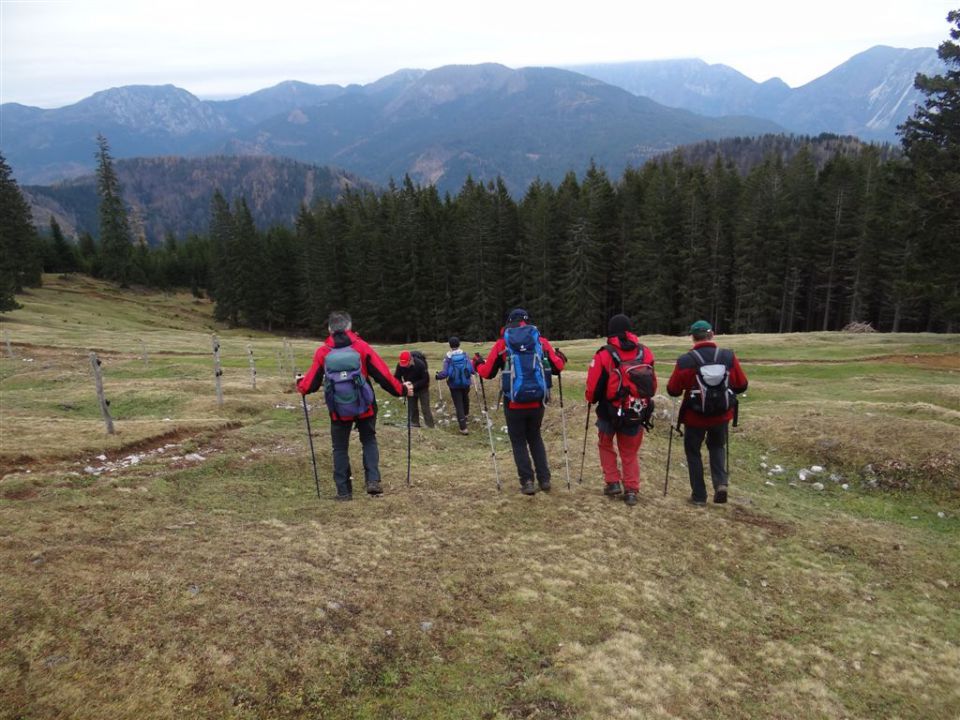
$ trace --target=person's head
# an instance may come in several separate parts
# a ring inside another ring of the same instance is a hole
[[[449,345],[452,349],[456,349],[460,347],[460,339],[456,336],[451,336],[449,340]]]
[[[712,339],[714,336],[712,325],[706,320],[698,320],[691,324],[689,332],[693,339],[697,342]]]
[[[608,322],[608,337],[617,336],[622,338],[626,338],[626,333],[632,331],[632,322],[628,316],[624,314],[617,314],[610,318]]]
[[[507,324],[514,324],[522,322],[530,322],[530,317],[526,310],[519,308],[514,308],[507,313]]]
[[[411,353],[408,351],[402,351],[399,356],[399,364],[404,367],[410,366],[411,362]]]
[[[339,332],[345,332],[352,329],[352,321],[350,316],[346,311],[336,310],[331,312],[328,318],[328,330],[331,334]]]

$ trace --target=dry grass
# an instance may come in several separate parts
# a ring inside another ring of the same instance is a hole
[[[556,489],[549,495],[519,496],[503,433],[496,432],[504,493],[496,493],[486,437],[478,426],[464,439],[450,425],[414,434],[413,486],[404,486],[406,434],[397,400],[382,403],[379,431],[386,495],[333,504],[326,422],[319,407],[312,417],[324,500],[316,497],[299,402],[274,363],[278,339],[223,333],[228,402],[216,408],[205,334],[191,298],[118,298],[104,286],[73,280],[85,289],[71,304],[82,317],[57,304],[57,284],[37,293],[44,311],[28,307],[3,321],[22,356],[0,363],[6,470],[0,490],[0,718],[529,718],[956,717],[960,709],[958,496],[923,484],[891,494],[861,485],[863,464],[899,461],[917,471],[932,457],[956,458],[960,424],[949,401],[957,387],[955,338],[853,336],[790,338],[799,360],[815,350],[836,360],[836,373],[821,377],[816,363],[746,367],[753,383],[734,442],[732,503],[691,509],[675,442],[670,494],[661,496],[667,441],[663,420],[644,442],[642,503],[632,509],[601,497],[594,443],[588,442],[583,486],[577,484],[583,428],[582,377],[564,375],[573,490],[566,490],[558,406],[550,407],[546,427]],[[106,354],[104,381],[118,411],[119,438],[101,438],[83,350],[93,340]],[[818,461],[851,482],[850,490],[787,485],[787,474]],[[866,366],[882,390],[909,384],[930,407],[860,395],[856,378]],[[134,346],[143,312],[149,315],[157,343],[172,351],[142,364]],[[790,359],[778,338],[742,338],[749,352]],[[650,338],[663,374],[683,340]],[[256,392],[247,383],[245,343],[264,358]],[[590,340],[562,344],[581,369],[598,344]],[[914,355],[918,342],[932,347],[929,364],[857,358]],[[782,476],[769,477],[759,463],[784,465]],[[783,403],[783,386],[796,386],[800,397]],[[297,340],[298,356],[309,358],[309,340]],[[890,418],[896,418],[898,442],[889,441]],[[44,324],[54,315],[69,332]],[[443,347],[423,345],[435,360]]]

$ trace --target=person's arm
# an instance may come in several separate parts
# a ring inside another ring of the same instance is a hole
[[[325,345],[321,345],[315,352],[312,365],[307,374],[300,378],[297,382],[297,390],[303,395],[314,393],[322,387],[324,375],[324,360],[330,349]]]
[[[745,392],[748,386],[748,380],[740,365],[739,361],[734,354],[733,362],[729,378],[729,383],[732,390],[738,394]]]
[[[448,377],[449,372],[450,360],[450,356],[445,356],[443,366],[441,370],[436,373],[435,379],[442,380]],[[468,367],[470,364],[468,361]]]
[[[502,353],[505,349],[504,339],[500,338],[491,348],[486,359],[478,364],[475,359],[475,368],[479,376],[483,379],[490,379],[496,376],[496,375],[503,366],[503,362]]]
[[[406,388],[410,387],[396,378],[391,374],[387,365],[373,349],[363,341],[355,341],[354,346],[361,354],[364,359],[368,377],[373,378],[382,388],[393,396],[400,397],[410,394]]]
[[[590,404],[595,404],[604,398],[608,379],[608,375],[600,352],[597,352],[589,364],[585,389],[585,399]]]
[[[682,395],[685,390],[691,387],[695,370],[693,367],[686,367],[684,360],[687,356],[686,355],[679,358],[673,370],[667,386],[668,395],[675,397]]]
[[[566,364],[566,359],[564,355],[555,350],[546,338],[541,337],[540,340],[544,350],[546,352],[554,373],[559,375],[563,370]]]
[[[393,374],[396,379],[401,382],[403,381],[402,370],[402,366],[398,363],[395,370]]]

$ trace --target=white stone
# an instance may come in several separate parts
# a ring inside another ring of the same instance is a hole
[[[798,477],[800,481],[806,481],[807,477],[807,472],[805,469],[801,469],[798,473]]]
[[[769,481],[765,481],[765,485],[773,487],[774,485],[775,487],[775,483],[772,482],[768,480]]]
[[[205,457],[198,453],[190,453],[184,457],[185,460],[198,462],[200,461],[204,461]]]
[[[821,466],[818,465],[814,465],[810,467],[810,471],[814,473],[819,473],[823,471],[825,469]]]
[[[946,513],[942,511],[938,511],[937,516],[942,519],[946,517]]]
[[[818,490],[816,491],[821,491],[824,489],[824,485],[819,482],[817,482],[812,485],[813,489]]]
[[[767,463],[763,462],[760,463],[760,468],[765,469],[767,469],[768,466]]]
[[[841,487],[843,490],[847,490],[849,489],[849,485],[846,483],[845,483],[841,485]]]

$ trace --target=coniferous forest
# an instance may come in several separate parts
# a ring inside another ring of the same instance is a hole
[[[84,236],[76,247],[65,247],[57,226],[43,239],[27,237],[16,203],[4,203],[4,234],[3,303],[10,308],[12,293],[38,279],[38,267],[55,272],[81,269],[117,282],[189,287],[214,299],[217,318],[232,325],[323,334],[328,311],[338,307],[352,312],[356,328],[370,339],[403,342],[446,339],[451,333],[480,341],[496,334],[508,307],[523,306],[549,337],[567,338],[602,335],[608,318],[619,311],[630,315],[641,333],[680,333],[695,318],[708,318],[720,332],[791,332],[841,329],[852,322],[867,322],[881,331],[958,331],[960,314],[960,47],[947,40],[938,52],[953,69],[944,76],[916,79],[929,99],[901,129],[903,155],[892,159],[883,148],[841,149],[824,163],[807,148],[788,156],[774,150],[745,174],[721,155],[700,164],[678,152],[613,178],[593,164],[580,176],[571,171],[558,185],[536,181],[516,200],[499,180],[485,183],[468,180],[455,196],[440,196],[434,187],[419,187],[406,178],[381,192],[347,191],[339,200],[302,208],[294,226],[258,229],[243,198],[230,204],[219,192],[214,196],[207,236],[169,237],[156,249],[131,243],[106,142],[101,137],[97,154],[101,196],[101,241]],[[3,195],[17,189],[3,158]],[[952,39],[960,37],[960,12],[950,13]]]

